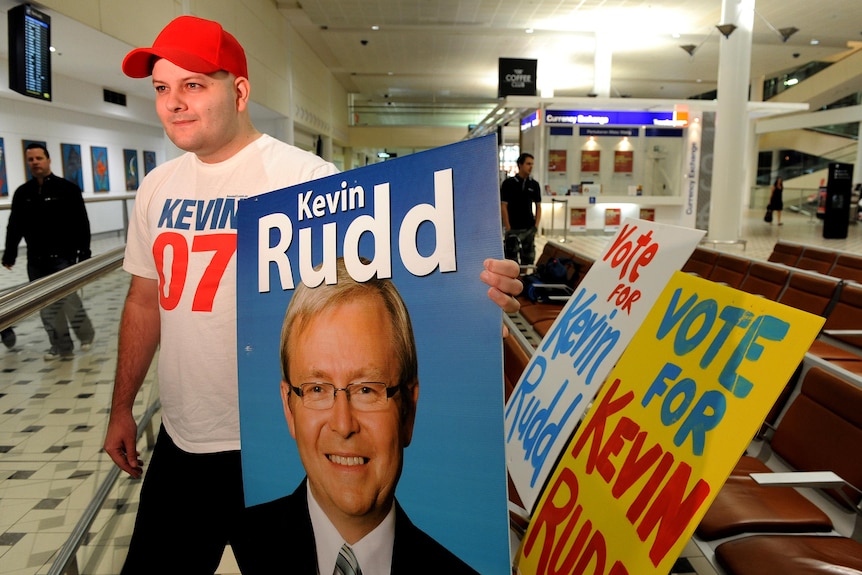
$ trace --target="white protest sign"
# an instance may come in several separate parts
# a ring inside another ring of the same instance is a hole
[[[704,231],[627,218],[604,252],[593,264],[535,352],[508,401],[505,410],[506,451],[508,471],[527,510],[532,512],[546,481],[581,417],[674,272],[680,269],[704,235]]]

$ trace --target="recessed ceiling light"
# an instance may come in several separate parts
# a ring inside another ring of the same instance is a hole
[[[375,31],[379,30],[379,26],[377,25],[372,25],[371,29]]]
[[[816,39],[812,39],[810,42],[811,45],[819,45],[820,41]]]
[[[524,31],[528,34],[532,34],[534,32],[533,28],[528,28]]]

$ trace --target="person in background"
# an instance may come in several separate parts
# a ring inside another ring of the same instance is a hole
[[[245,512],[241,465],[237,370],[236,211],[238,200],[337,173],[336,167],[318,157],[259,132],[250,120],[250,85],[244,48],[219,23],[191,16],[179,16],[162,29],[151,47],[133,49],[122,62],[123,73],[134,78],[152,77],[156,111],[169,139],[186,154],[154,168],[144,179],[138,191],[127,240],[124,269],[133,275],[120,322],[118,356],[112,403],[104,449],[121,470],[138,479],[143,473],[132,407],[157,349],[162,424],[140,494],[140,505],[122,574],[150,574],[165,570],[185,574],[213,574],[229,542],[240,569],[253,559],[253,534],[242,526]],[[516,267],[504,261],[488,259],[480,276],[489,286],[489,298],[506,311],[517,311],[518,303],[512,296],[521,290]],[[191,218],[186,210],[198,210]]]
[[[8,349],[13,349],[17,341],[17,337],[12,327],[3,329],[0,333],[0,339],[4,345]]]
[[[26,145],[25,159],[32,178],[15,191],[11,206],[2,265],[10,271],[16,262],[19,242],[24,238],[27,248],[27,271],[30,282],[45,277],[91,257],[90,225],[81,190],[77,185],[52,173],[50,156],[44,144],[34,142]],[[74,343],[70,334],[70,326],[80,341],[82,351],[90,350],[94,337],[94,329],[80,298],[75,292],[43,308],[39,313],[49,338],[50,348],[43,357],[47,360],[74,358]],[[7,336],[4,332],[4,344]]]
[[[782,225],[781,219],[781,215],[783,208],[783,178],[778,176],[772,187],[769,204],[770,209],[773,211],[775,219],[778,225]]]
[[[505,258],[520,262],[521,266],[533,264],[535,259],[535,238],[541,218],[541,194],[540,185],[531,176],[534,164],[534,157],[528,153],[522,153],[517,160],[518,172],[513,176],[505,179],[501,186],[501,212],[505,238],[504,244]]]

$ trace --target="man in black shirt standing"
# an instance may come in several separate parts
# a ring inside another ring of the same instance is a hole
[[[534,264],[535,254],[535,237],[541,217],[541,195],[539,183],[531,178],[535,157],[528,153],[522,153],[517,160],[518,171],[516,175],[505,179],[501,187],[502,219],[506,240],[504,244],[506,258],[518,261],[522,265]],[[535,214],[532,210],[535,203]]]
[[[90,226],[81,190],[74,183],[52,174],[50,156],[42,143],[30,143],[25,150],[25,158],[32,178],[15,191],[12,202],[2,263],[8,270],[14,266],[20,241],[23,237],[27,246],[27,271],[30,282],[52,274],[90,257]],[[74,356],[74,344],[69,332],[70,323],[81,343],[82,350],[90,350],[95,332],[78,295],[74,293],[49,305],[41,310],[41,318],[52,346],[45,356],[46,361],[59,358],[68,359]]]

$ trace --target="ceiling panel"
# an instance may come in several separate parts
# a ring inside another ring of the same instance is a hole
[[[403,106],[449,109],[459,105],[472,109],[481,102],[488,110],[497,103],[497,65],[500,57],[538,59],[538,84],[560,96],[584,96],[593,91],[594,52],[597,39],[607,39],[612,50],[611,96],[684,99],[716,88],[720,35],[715,28],[722,18],[721,0],[302,0],[276,1],[277,6],[350,93],[358,106],[378,105],[394,115]],[[862,42],[862,0],[757,0],[755,6],[751,70],[753,82],[814,60],[832,58],[847,50],[848,42]],[[124,78],[118,68],[127,46],[67,18],[56,17],[54,42],[63,43],[63,53],[54,58],[55,71],[130,93],[149,91],[142,83]],[[800,30],[785,43],[774,29],[795,26]],[[0,28],[0,55],[6,55],[5,25]],[[0,0],[3,13],[19,1]],[[680,47],[685,44],[696,46],[691,57]],[[445,124],[445,114],[440,113],[434,120]],[[463,114],[451,121],[463,122]]]

